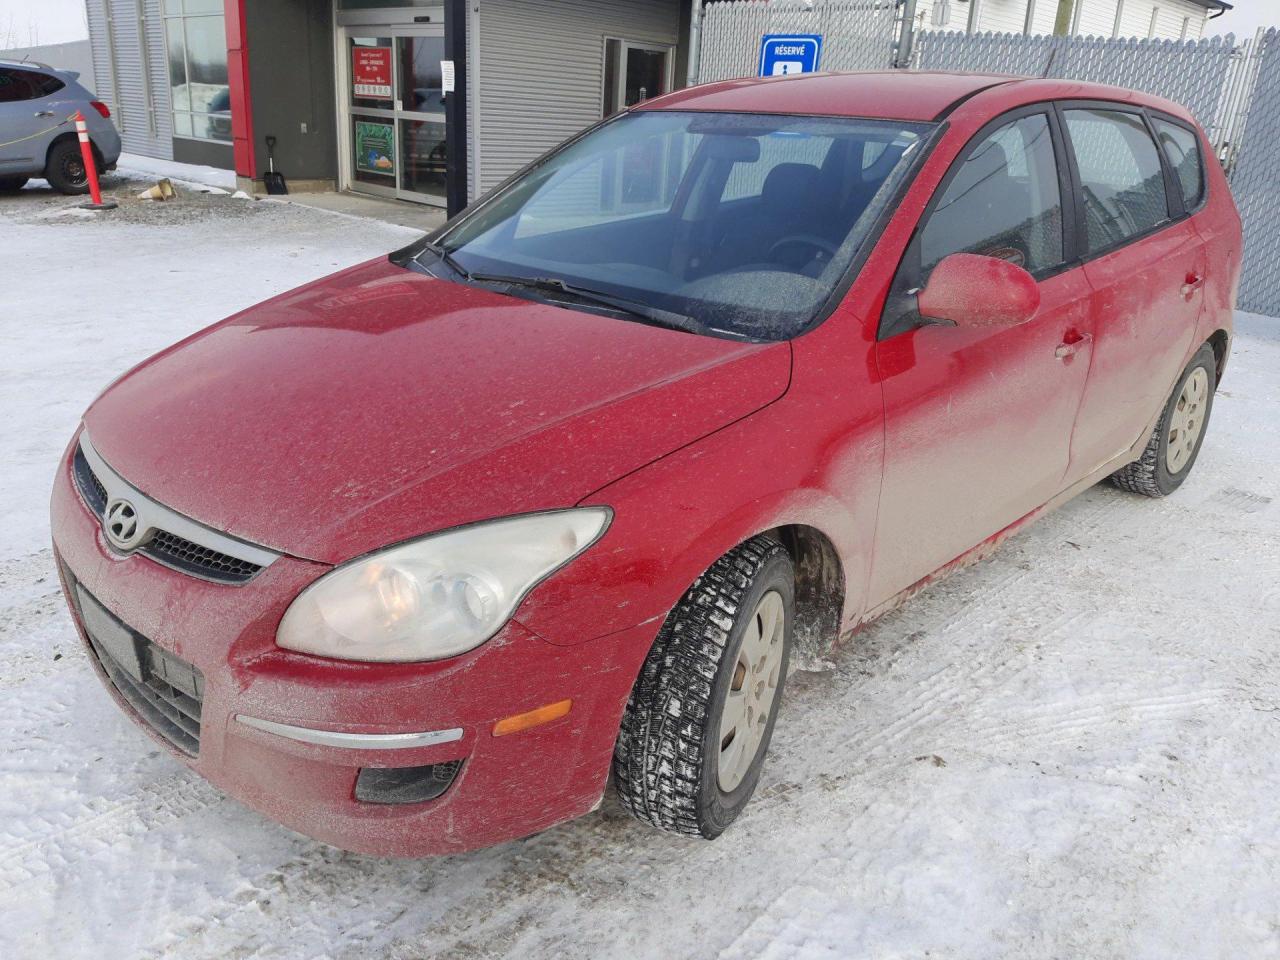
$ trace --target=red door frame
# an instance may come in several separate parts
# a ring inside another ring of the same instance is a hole
[[[231,108],[235,173],[251,180],[256,179],[256,154],[254,142],[251,103],[248,42],[246,23],[246,0],[224,0],[224,14],[227,49],[228,77]]]

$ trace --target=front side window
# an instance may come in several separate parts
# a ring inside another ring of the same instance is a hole
[[[839,284],[921,146],[932,125],[877,120],[641,110],[608,123],[536,166],[437,241],[468,274],[554,280],[692,319],[712,333],[772,340],[791,338],[806,327]]]
[[[164,0],[164,9],[174,135],[180,137],[230,142],[232,138],[230,94],[228,81],[227,50],[222,0]]]
[[[1189,211],[1198,206],[1204,194],[1204,183],[1203,168],[1197,135],[1189,129],[1155,117],[1153,122],[1168,161],[1173,168],[1178,179],[1185,207]]]
[[[1065,111],[1066,124],[1078,167],[1086,222],[1086,240],[1090,254],[1102,251],[1148,231],[1169,219],[1168,204],[1162,167],[1157,149],[1140,114],[1098,109],[1070,109]]]
[[[1036,274],[1059,266],[1064,260],[1062,199],[1050,125],[1046,114],[1033,114],[1006,124],[986,137],[964,157],[920,235],[921,266],[924,278],[942,258],[961,251],[1008,260]]]

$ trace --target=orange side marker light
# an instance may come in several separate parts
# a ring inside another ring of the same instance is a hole
[[[493,728],[492,735],[498,737],[518,732],[551,722],[568,714],[572,705],[572,700],[566,699],[524,713],[511,716],[498,721]]]

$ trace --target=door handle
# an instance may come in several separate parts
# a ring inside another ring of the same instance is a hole
[[[1064,336],[1064,341],[1055,348],[1054,357],[1064,361],[1071,358],[1091,340],[1089,335],[1076,332],[1071,332]]]
[[[1185,281],[1181,288],[1182,297],[1189,299],[1195,292],[1203,287],[1205,282],[1205,278],[1200,273],[1192,272],[1187,274]]]
[[[46,111],[38,111],[33,115],[38,118],[45,118],[54,116],[54,112],[45,110]]]

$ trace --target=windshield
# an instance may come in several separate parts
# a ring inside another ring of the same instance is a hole
[[[815,117],[642,110],[603,125],[527,172],[439,238],[435,247],[462,282],[529,281],[529,287],[560,289],[641,308],[632,313],[639,319],[667,316],[687,318],[684,330],[778,341],[794,336],[809,324],[847,271],[931,125],[893,121]]]

